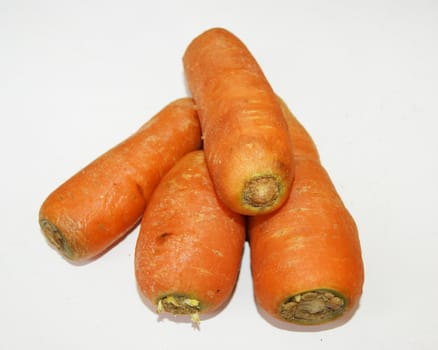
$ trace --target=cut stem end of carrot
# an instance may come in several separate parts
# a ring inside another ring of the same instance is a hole
[[[253,178],[247,182],[244,188],[243,195],[243,199],[245,203],[251,207],[256,208],[263,208],[272,206],[277,200],[280,194],[280,186],[279,182],[275,176],[271,175],[262,175]]]
[[[201,310],[201,306],[199,300],[188,297],[184,295],[168,295],[159,299],[157,305],[157,312],[160,313],[164,311],[170,313],[174,315],[190,315],[191,321],[195,324],[199,324],[200,322],[199,314]]]
[[[56,249],[64,256],[69,259],[74,259],[74,255],[73,251],[70,246],[65,237],[56,225],[46,219],[40,219],[40,226],[45,236],[51,245]]]
[[[298,324],[307,325],[318,325],[327,322],[336,318],[343,314],[346,306],[345,298],[339,293],[332,290],[323,289],[314,290],[308,291],[289,297],[281,304],[280,311],[280,316],[286,321]]]

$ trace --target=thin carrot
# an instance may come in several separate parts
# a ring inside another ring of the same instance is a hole
[[[362,290],[364,275],[360,244],[356,225],[352,217],[344,205],[327,173],[319,161],[318,153],[309,134],[283,103],[283,111],[289,123],[295,152],[295,179],[289,199],[279,210],[272,214],[249,218],[249,239],[251,251],[251,263],[255,296],[258,303],[267,313],[284,321],[306,325],[316,325],[329,322],[341,316],[346,317],[357,307]]]
[[[204,148],[208,167],[214,183],[216,191],[223,202],[233,210],[242,214],[253,215],[270,212],[278,208],[285,200],[289,193],[293,175],[293,161],[290,137],[276,96],[255,58],[241,40],[227,30],[220,28],[213,28],[196,37],[187,47],[183,59],[185,73],[188,85],[197,106],[203,134]]]
[[[84,261],[97,257],[125,235],[139,222],[153,190],[161,178],[179,158],[186,153],[201,147],[201,131],[193,101],[188,98],[181,98],[169,104],[131,136],[92,162],[53,191],[42,204],[39,214],[39,223],[46,238],[63,256],[72,261]]]
[[[198,322],[200,313],[209,313],[218,309],[228,301],[234,288],[239,273],[245,238],[245,225],[243,216],[232,211],[222,204],[215,192],[205,163],[204,154],[202,150],[192,152],[183,157],[165,176],[156,189],[142,219],[135,251],[135,271],[138,287],[144,297],[157,307],[157,312],[165,311],[177,315],[191,315],[193,322]]]

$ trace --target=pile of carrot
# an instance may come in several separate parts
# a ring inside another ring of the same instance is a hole
[[[255,301],[267,316],[298,325],[319,325],[349,319],[358,307],[364,279],[364,271],[357,226],[341,199],[320,160],[317,148],[307,131],[273,89],[256,60],[242,41],[226,29],[213,27],[191,40],[183,56],[184,72],[191,95],[169,103],[136,132],[79,171],[53,191],[42,204],[39,213],[39,224],[47,240],[63,257],[72,262],[89,262],[99,257],[135,228],[139,227],[134,259],[135,275],[139,291],[158,312],[189,316],[193,322],[198,323],[202,315],[218,311],[229,302],[238,279],[245,242],[249,243]]]

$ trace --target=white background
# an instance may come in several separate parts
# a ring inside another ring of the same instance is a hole
[[[242,347],[297,349],[435,349],[438,342],[437,321],[438,190],[437,137],[438,100],[438,1],[388,1],[256,1],[111,1],[40,1],[0,0],[0,157],[2,165],[0,187],[1,220],[0,265],[0,349],[218,349]],[[252,292],[247,245],[237,288],[230,303],[217,316],[202,320],[199,330],[171,318],[160,318],[143,303],[137,292],[133,270],[133,254],[137,230],[96,261],[79,267],[66,262],[48,246],[36,222],[40,204],[53,189],[89,162],[126,137],[171,100],[186,95],[181,58],[188,43],[201,32],[213,26],[224,26],[242,39],[255,56],[277,93],[283,97],[314,138],[323,162],[360,229],[366,278],[360,306],[353,318],[340,327],[302,331],[270,322],[257,311]]]

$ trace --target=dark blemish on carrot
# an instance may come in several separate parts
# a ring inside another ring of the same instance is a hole
[[[156,238],[157,243],[161,244],[168,240],[171,235],[172,237],[173,233],[167,232],[165,232],[161,234]]]

